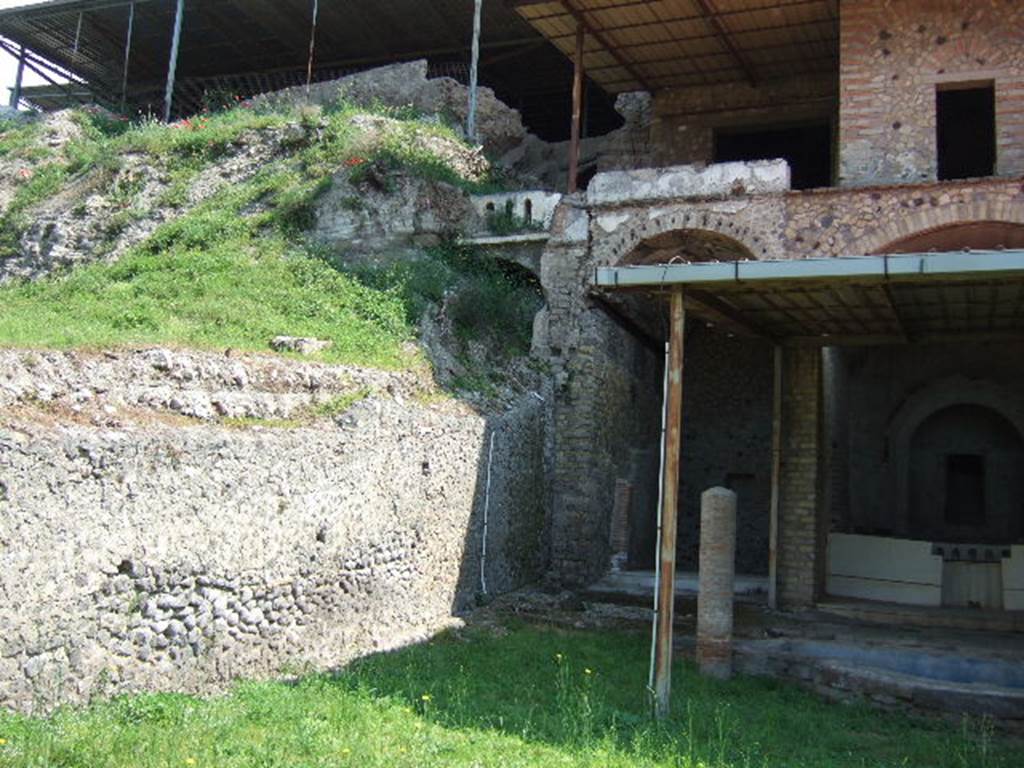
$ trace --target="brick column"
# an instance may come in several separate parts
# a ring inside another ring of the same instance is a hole
[[[819,348],[786,348],[783,359],[782,448],[778,551],[778,593],[780,606],[788,608],[811,606],[819,595],[821,589],[825,554],[824,545],[826,529],[822,508],[822,356]]]

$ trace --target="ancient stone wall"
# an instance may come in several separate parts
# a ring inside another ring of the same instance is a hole
[[[328,668],[363,653],[412,641],[443,627],[481,591],[480,560],[490,435],[495,435],[490,494],[486,578],[488,592],[499,593],[536,578],[545,568],[544,407],[532,396],[500,415],[483,416],[459,404],[418,405],[395,392],[371,396],[337,418],[297,428],[230,428],[149,412],[129,418],[121,407],[118,426],[95,426],[75,411],[28,401],[4,411],[0,429],[0,704],[25,711],[121,691],[148,689],[210,691],[237,677],[266,677],[310,667]]]
[[[714,162],[714,131],[721,128],[760,128],[803,121],[830,122],[834,118],[837,93],[835,78],[829,74],[787,81],[758,83],[755,87],[745,83],[732,83],[724,87],[698,86],[664,90],[655,96],[651,136],[654,165],[670,165]]]
[[[800,258],[872,254],[909,235],[972,221],[1024,222],[1024,190],[1018,180],[994,179],[970,182],[788,192],[773,191],[780,182],[770,163],[748,167],[743,175],[691,169],[678,177],[701,179],[698,198],[690,187],[659,184],[657,178],[643,172],[608,174],[596,178],[590,195],[565,198],[554,216],[551,240],[542,258],[542,282],[547,300],[550,353],[560,385],[555,401],[552,515],[555,576],[571,582],[591,580],[604,570],[614,480],[611,457],[648,450],[657,462],[657,436],[649,431],[657,428],[661,398],[659,337],[663,332],[664,307],[649,293],[631,297],[628,311],[655,341],[651,349],[603,313],[590,298],[596,266],[663,262],[681,254],[684,258]],[[770,353],[757,343],[731,340],[705,347],[695,333],[688,360],[686,403],[689,435],[684,441],[684,516],[693,515],[694,494],[711,485],[732,482],[754,490],[739,494],[756,499],[751,510],[740,509],[741,534],[739,570],[763,573],[767,471],[770,446]],[[786,551],[780,548],[780,569],[787,557],[789,585],[779,595],[798,604],[811,601],[820,579],[817,541],[827,533],[828,513],[812,511],[810,497],[827,510],[830,495],[843,493],[844,476],[824,477],[814,464],[809,486],[798,491]],[[649,567],[654,531],[643,521],[653,519],[649,504],[633,505],[633,539],[631,564]],[[681,529],[681,567],[693,564],[696,539],[684,524]],[[728,438],[717,431],[727,399]],[[628,385],[640,391],[641,410],[625,394]],[[643,350],[638,365],[627,364],[629,350]],[[756,468],[758,445],[764,452],[763,470]],[[743,423],[730,421],[733,413],[744,413]],[[648,476],[621,470],[620,477]],[[845,446],[838,446],[833,454],[841,457]]]
[[[687,337],[681,475],[681,502],[678,541],[679,568],[685,570],[697,570],[700,529],[700,496],[706,489],[717,486],[728,487],[738,494],[736,568],[739,574],[767,574],[768,570],[773,368],[773,348],[763,341],[730,337],[696,320],[691,326]]]
[[[840,133],[841,183],[847,185],[913,182],[935,180],[937,171],[936,130],[936,88],[965,83],[995,83],[997,139],[996,175],[1010,176],[1024,173],[1024,51],[1019,43],[1024,37],[1024,9],[1019,4],[989,0],[957,2],[926,0],[843,0],[840,11]]]

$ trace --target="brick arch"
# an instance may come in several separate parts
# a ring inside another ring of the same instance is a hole
[[[946,205],[924,207],[906,215],[885,221],[882,225],[852,243],[849,249],[849,255],[879,254],[889,252],[901,242],[922,234],[960,225],[971,225],[980,222],[1008,225],[1024,225],[1024,206],[1016,205],[1007,206],[1003,197],[991,195],[986,199],[978,201],[952,202]]]
[[[735,243],[745,258],[764,258],[768,252],[763,235],[758,233],[758,229],[732,213],[678,209],[649,219],[641,215],[635,216],[601,246],[601,250],[610,257],[610,263],[616,265],[624,263],[636,249],[648,241],[674,232],[687,231],[710,233],[724,237]]]

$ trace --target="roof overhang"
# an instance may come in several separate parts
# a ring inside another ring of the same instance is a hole
[[[1024,249],[986,252],[910,254],[775,261],[745,261],[602,267],[596,270],[595,286],[615,290],[683,290],[691,313],[736,333],[762,337],[777,343],[830,346],[941,342],[971,339],[1024,339]]]
[[[574,57],[576,29],[581,26],[587,34],[583,60],[588,75],[610,93],[739,82],[755,85],[766,80],[800,78],[816,73],[838,71],[838,0],[506,0],[523,18],[567,56]]]

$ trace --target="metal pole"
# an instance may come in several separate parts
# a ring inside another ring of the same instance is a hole
[[[170,122],[173,100],[173,93],[177,66],[184,9],[184,0],[177,0],[177,4],[169,63],[166,86],[164,110],[164,122]]]
[[[655,716],[660,719],[669,715],[670,706],[677,530],[679,499],[679,477],[682,427],[685,326],[684,298],[681,289],[672,293],[671,302],[669,380],[667,395],[667,430],[665,435],[663,477],[663,501],[661,522],[660,579],[658,590],[658,619],[655,655]]]
[[[774,353],[773,410],[770,503],[769,559],[768,605],[770,609],[777,609],[777,557],[779,500],[779,486],[781,466],[782,382],[782,346],[775,346]]]
[[[470,141],[477,142],[477,132],[478,81],[478,75],[480,51],[481,22],[482,12],[482,0],[475,0],[470,77],[470,83],[469,102],[467,122],[467,137]]]
[[[17,109],[21,99],[22,86],[26,59],[26,48],[21,44],[18,59],[18,64],[14,86],[11,93],[10,100],[10,108]]]
[[[663,363],[663,400],[661,424],[659,439],[660,446],[659,465],[658,497],[656,513],[657,532],[655,558],[655,590],[653,596],[651,654],[650,652],[648,691],[653,695],[655,687],[656,654],[659,618],[659,601],[661,578],[661,566],[660,555],[662,532],[662,514],[664,499],[664,476],[666,429],[668,410],[668,395],[670,356],[670,345],[667,340],[664,346]]]
[[[126,39],[123,72],[121,110],[122,114],[126,112],[129,68],[132,44],[134,26],[135,8],[135,3],[131,2],[130,7]]]
[[[585,30],[582,23],[577,23],[576,35],[572,97],[572,116],[568,178],[568,193],[574,193],[578,187],[578,174],[580,147],[581,122],[584,76],[583,51],[585,39]]]

